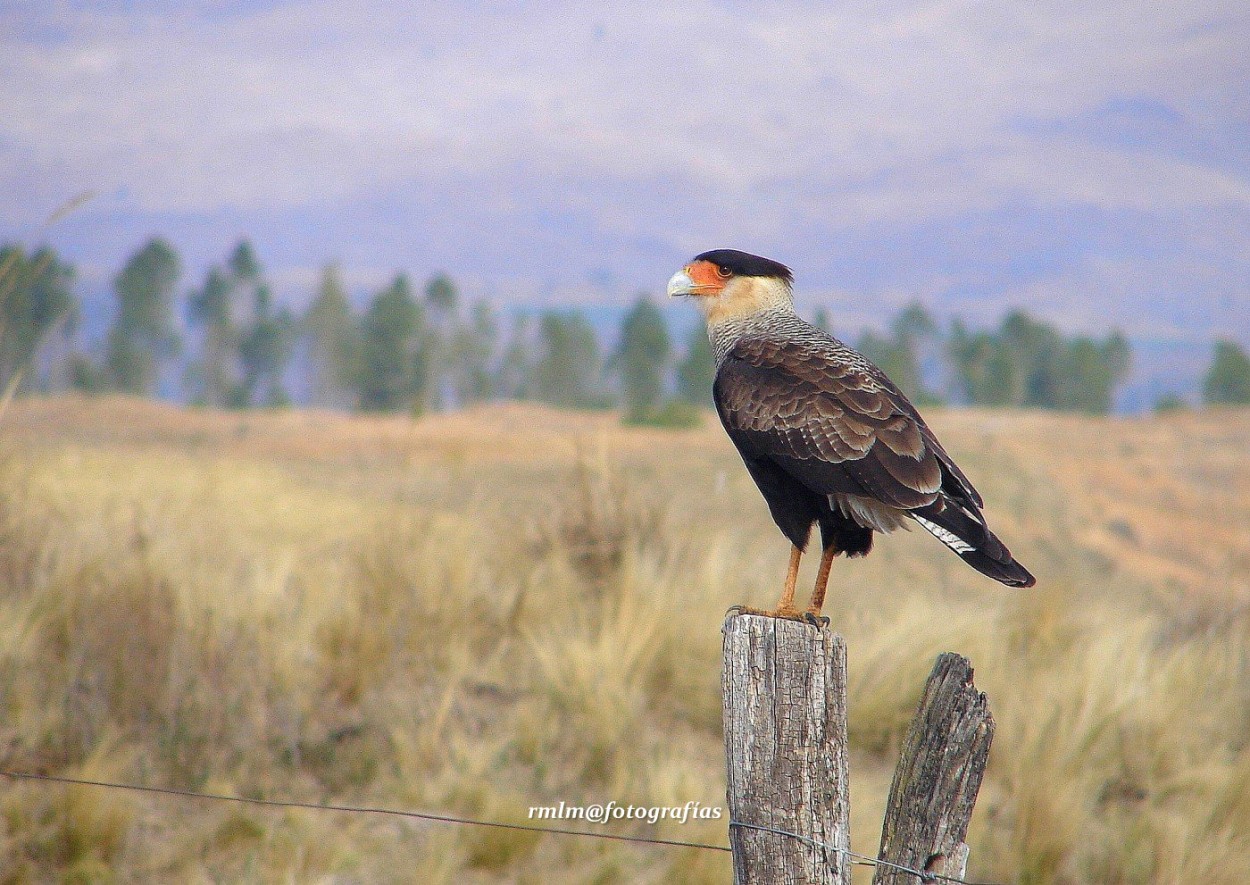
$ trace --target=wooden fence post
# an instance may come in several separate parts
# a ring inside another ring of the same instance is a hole
[[[977,691],[973,683],[973,670],[968,660],[951,652],[939,655],[923,693],[916,716],[907,734],[890,791],[878,859],[913,869],[963,879],[968,853],[965,838],[993,738],[994,724],[985,695]],[[872,885],[914,885],[919,877],[885,866],[878,866]]]
[[[730,824],[730,836],[736,885],[796,885],[800,883],[850,884],[850,862],[844,851],[849,849],[849,784],[846,720],[846,657],[843,639],[829,629],[796,621],[730,613],[724,624],[723,697],[728,779],[727,796],[731,821],[768,830]]]

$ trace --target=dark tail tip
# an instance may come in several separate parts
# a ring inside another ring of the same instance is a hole
[[[1008,586],[1024,588],[1033,587],[1036,583],[1036,579],[1023,565],[1011,558],[1009,553],[1005,562],[992,559],[979,551],[972,551],[960,555],[965,561],[982,573]]]

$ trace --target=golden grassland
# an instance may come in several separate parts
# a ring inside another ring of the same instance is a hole
[[[0,425],[0,738],[4,768],[270,798],[432,810],[523,822],[530,804],[610,801],[648,806],[723,803],[719,683],[720,623],[731,603],[772,604],[788,551],[719,426],[678,433],[619,428],[614,417],[509,405],[416,420],[306,412],[223,414],[122,399],[57,398],[16,401]],[[1004,882],[1244,882],[1250,840],[1250,412],[1211,412],[1142,419],[1104,419],[1032,413],[937,411],[930,422],[985,495],[993,525],[1040,580],[1033,591],[1008,590],[974,573],[922,532],[889,536],[867,560],[837,563],[826,611],[849,644],[854,849],[875,855],[882,805],[899,743],[935,653],[950,649],[971,657],[999,726],[971,835],[971,878]],[[279,810],[5,780],[0,782],[0,881],[724,882],[730,877],[727,854],[322,812]],[[608,826],[613,831],[724,844],[724,821]]]

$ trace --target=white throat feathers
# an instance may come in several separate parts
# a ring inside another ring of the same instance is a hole
[[[709,337],[718,361],[729,351],[737,340],[752,333],[766,331],[770,326],[787,325],[799,318],[795,312],[791,288],[784,280],[762,277],[737,277],[729,282],[717,296],[694,299],[705,315]]]

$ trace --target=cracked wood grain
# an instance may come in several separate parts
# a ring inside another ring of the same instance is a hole
[[[846,657],[843,639],[829,629],[795,621],[744,614],[731,614],[724,623],[723,701],[727,764],[727,797],[731,820],[782,830],[843,850],[849,849],[849,783],[846,716]],[[736,884],[745,885],[796,885],[810,883],[850,885],[850,865],[846,855],[779,834],[730,826]]]
[[[965,838],[987,761],[995,726],[985,695],[975,688],[971,663],[957,654],[939,654],[900,754],[889,796],[878,859],[943,876],[964,877],[968,853]],[[920,877],[878,866],[872,885],[915,885]]]

